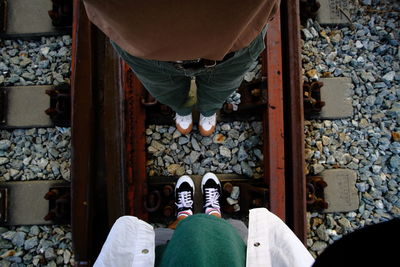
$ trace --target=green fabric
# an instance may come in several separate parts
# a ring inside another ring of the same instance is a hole
[[[155,266],[234,266],[245,266],[246,256],[246,245],[232,225],[222,219],[213,216],[202,214],[196,214],[181,221],[177,226],[172,238],[167,245],[156,247],[156,261]]]

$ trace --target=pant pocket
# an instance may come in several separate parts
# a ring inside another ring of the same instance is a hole
[[[262,52],[265,48],[266,47],[265,44],[264,40],[266,28],[265,30],[264,28],[263,32],[261,32],[251,44],[249,47],[248,52],[250,57],[255,60]]]

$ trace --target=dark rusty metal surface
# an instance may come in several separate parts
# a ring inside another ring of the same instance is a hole
[[[2,33],[6,32],[7,28],[7,20],[8,12],[7,7],[8,9],[8,4],[7,0],[0,0],[0,33]]]
[[[304,25],[306,21],[306,20],[310,18],[314,20],[317,18],[318,11],[321,6],[321,4],[316,0],[300,0],[300,7],[301,21]]]
[[[107,186],[107,202],[108,224],[110,226],[121,216],[125,214],[127,210],[126,191],[125,183],[126,179],[125,139],[125,113],[124,90],[121,79],[122,71],[120,60],[110,42],[106,39],[105,44],[105,57],[104,72],[107,73],[104,82],[104,109],[103,116],[104,134],[104,153],[107,164],[104,175]]]
[[[105,240],[110,228],[118,217],[127,214],[126,187],[125,142],[124,90],[121,81],[121,70],[120,61],[109,41],[101,32],[88,21],[83,5],[76,1],[75,5],[73,46],[72,79],[72,200],[72,207],[73,213],[72,220],[74,252],[77,265],[87,265],[94,262]]]
[[[138,79],[130,69],[128,65],[122,62],[124,70],[122,80],[125,92],[125,102],[126,108],[125,112],[126,134],[126,151],[127,189],[128,213],[145,220],[149,217],[145,209],[143,203],[144,199],[147,194],[146,175],[147,177],[146,171],[145,130],[146,112],[144,107],[141,103],[142,95],[142,85]]]
[[[284,134],[283,94],[282,79],[282,63],[281,40],[280,17],[278,13],[270,23],[265,41],[266,43],[266,50],[263,54],[263,72],[267,78],[267,106],[264,112],[264,172],[265,180],[269,189],[269,209],[283,220],[285,220],[285,189]]]
[[[93,70],[92,61],[92,46],[91,42],[92,26],[86,15],[82,2],[78,0],[74,0],[74,11],[72,57],[72,75],[71,79],[72,107],[72,164],[71,168],[72,180],[72,216],[71,220],[72,228],[72,234],[75,260],[78,266],[80,262],[90,262],[91,254],[91,225],[91,209],[92,205],[91,192],[91,183],[93,176],[94,164],[93,145],[94,123],[92,85],[92,74]]]
[[[70,127],[71,121],[71,98],[70,85],[67,83],[62,83],[55,86],[50,90],[46,90],[46,94],[50,96],[50,107],[44,112],[49,115],[55,126],[66,127]]]
[[[49,189],[44,198],[49,201],[49,213],[43,219],[47,221],[52,221],[56,224],[69,224],[71,217],[71,194],[69,186],[58,186]]]
[[[304,82],[303,86],[304,102],[304,109],[305,115],[312,115],[320,113],[323,107],[324,105],[325,107],[325,102],[321,100],[321,89],[323,85],[323,82],[315,81],[311,82]]]
[[[8,188],[0,188],[0,225],[3,224],[7,223],[8,219]]]
[[[303,107],[302,94],[303,96],[302,85],[300,52],[300,25],[299,0],[286,0],[281,2],[282,30],[282,39],[283,69],[282,75],[284,88],[285,132],[285,163],[287,167],[285,168],[286,178],[286,205],[287,223],[296,234],[302,242],[306,242],[306,231],[307,227],[306,220],[306,197],[304,167],[304,128]]]
[[[4,89],[6,88],[0,88],[0,126],[5,125],[7,121],[6,119],[7,117],[7,90]]]
[[[307,176],[306,183],[307,181],[306,188],[307,194],[306,192],[307,211],[315,212],[316,211],[318,212],[322,212],[323,210],[328,208],[328,203],[325,201],[324,190],[327,186],[327,183],[323,180],[322,176]]]
[[[58,27],[71,27],[72,25],[73,4],[71,0],[52,0],[52,10],[49,10],[48,13],[52,21],[53,26]]]

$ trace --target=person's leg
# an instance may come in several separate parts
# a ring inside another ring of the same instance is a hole
[[[244,75],[256,60],[265,47],[264,40],[265,30],[247,47],[236,52],[233,57],[217,65],[210,70],[204,72],[196,77],[198,102],[198,107],[200,112],[203,116],[208,117],[216,113],[222,106],[225,101],[242,83]]]
[[[158,246],[167,244],[170,239],[171,239],[174,232],[174,229],[168,228],[156,228],[154,229],[155,237],[155,244],[156,248]],[[235,225],[231,224],[235,227],[236,229]]]
[[[186,77],[185,75],[178,75],[178,73],[170,73],[167,68],[162,67],[164,63],[159,61],[142,59],[131,55],[126,52],[112,41],[111,43],[121,58],[128,64],[144,86],[154,98],[156,98],[159,102],[169,106],[179,115],[184,116],[191,114],[192,108],[185,106],[190,87],[190,77]]]
[[[248,234],[248,229],[244,222],[240,220],[228,218],[227,221],[229,223],[235,228],[239,235],[241,237],[245,244],[247,244]]]

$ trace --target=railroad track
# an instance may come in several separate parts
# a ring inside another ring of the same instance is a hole
[[[72,211],[72,221],[75,257],[77,265],[89,265],[97,256],[111,225],[120,215],[130,214],[149,221],[154,219],[152,210],[145,206],[145,199],[156,189],[173,183],[175,177],[154,177],[147,174],[146,164],[149,159],[146,144],[146,130],[150,123],[160,122],[160,117],[151,112],[149,108],[142,104],[143,88],[139,81],[126,64],[120,61],[106,37],[88,21],[82,4],[75,0],[74,5],[72,78]],[[262,76],[266,78],[263,103],[255,110],[250,109],[244,113],[256,115],[263,126],[262,136],[263,168],[262,177],[256,180],[237,175],[233,176],[218,174],[224,182],[241,183],[241,189],[247,184],[266,190],[263,204],[288,223],[301,240],[305,241],[306,226],[305,221],[305,188],[303,146],[303,115],[302,92],[299,54],[299,16],[298,1],[289,0],[283,1],[281,13],[271,22],[266,39],[266,49],[261,56],[262,68]],[[222,112],[220,121],[247,120],[251,116],[238,116],[240,109],[237,113],[227,114]]]

